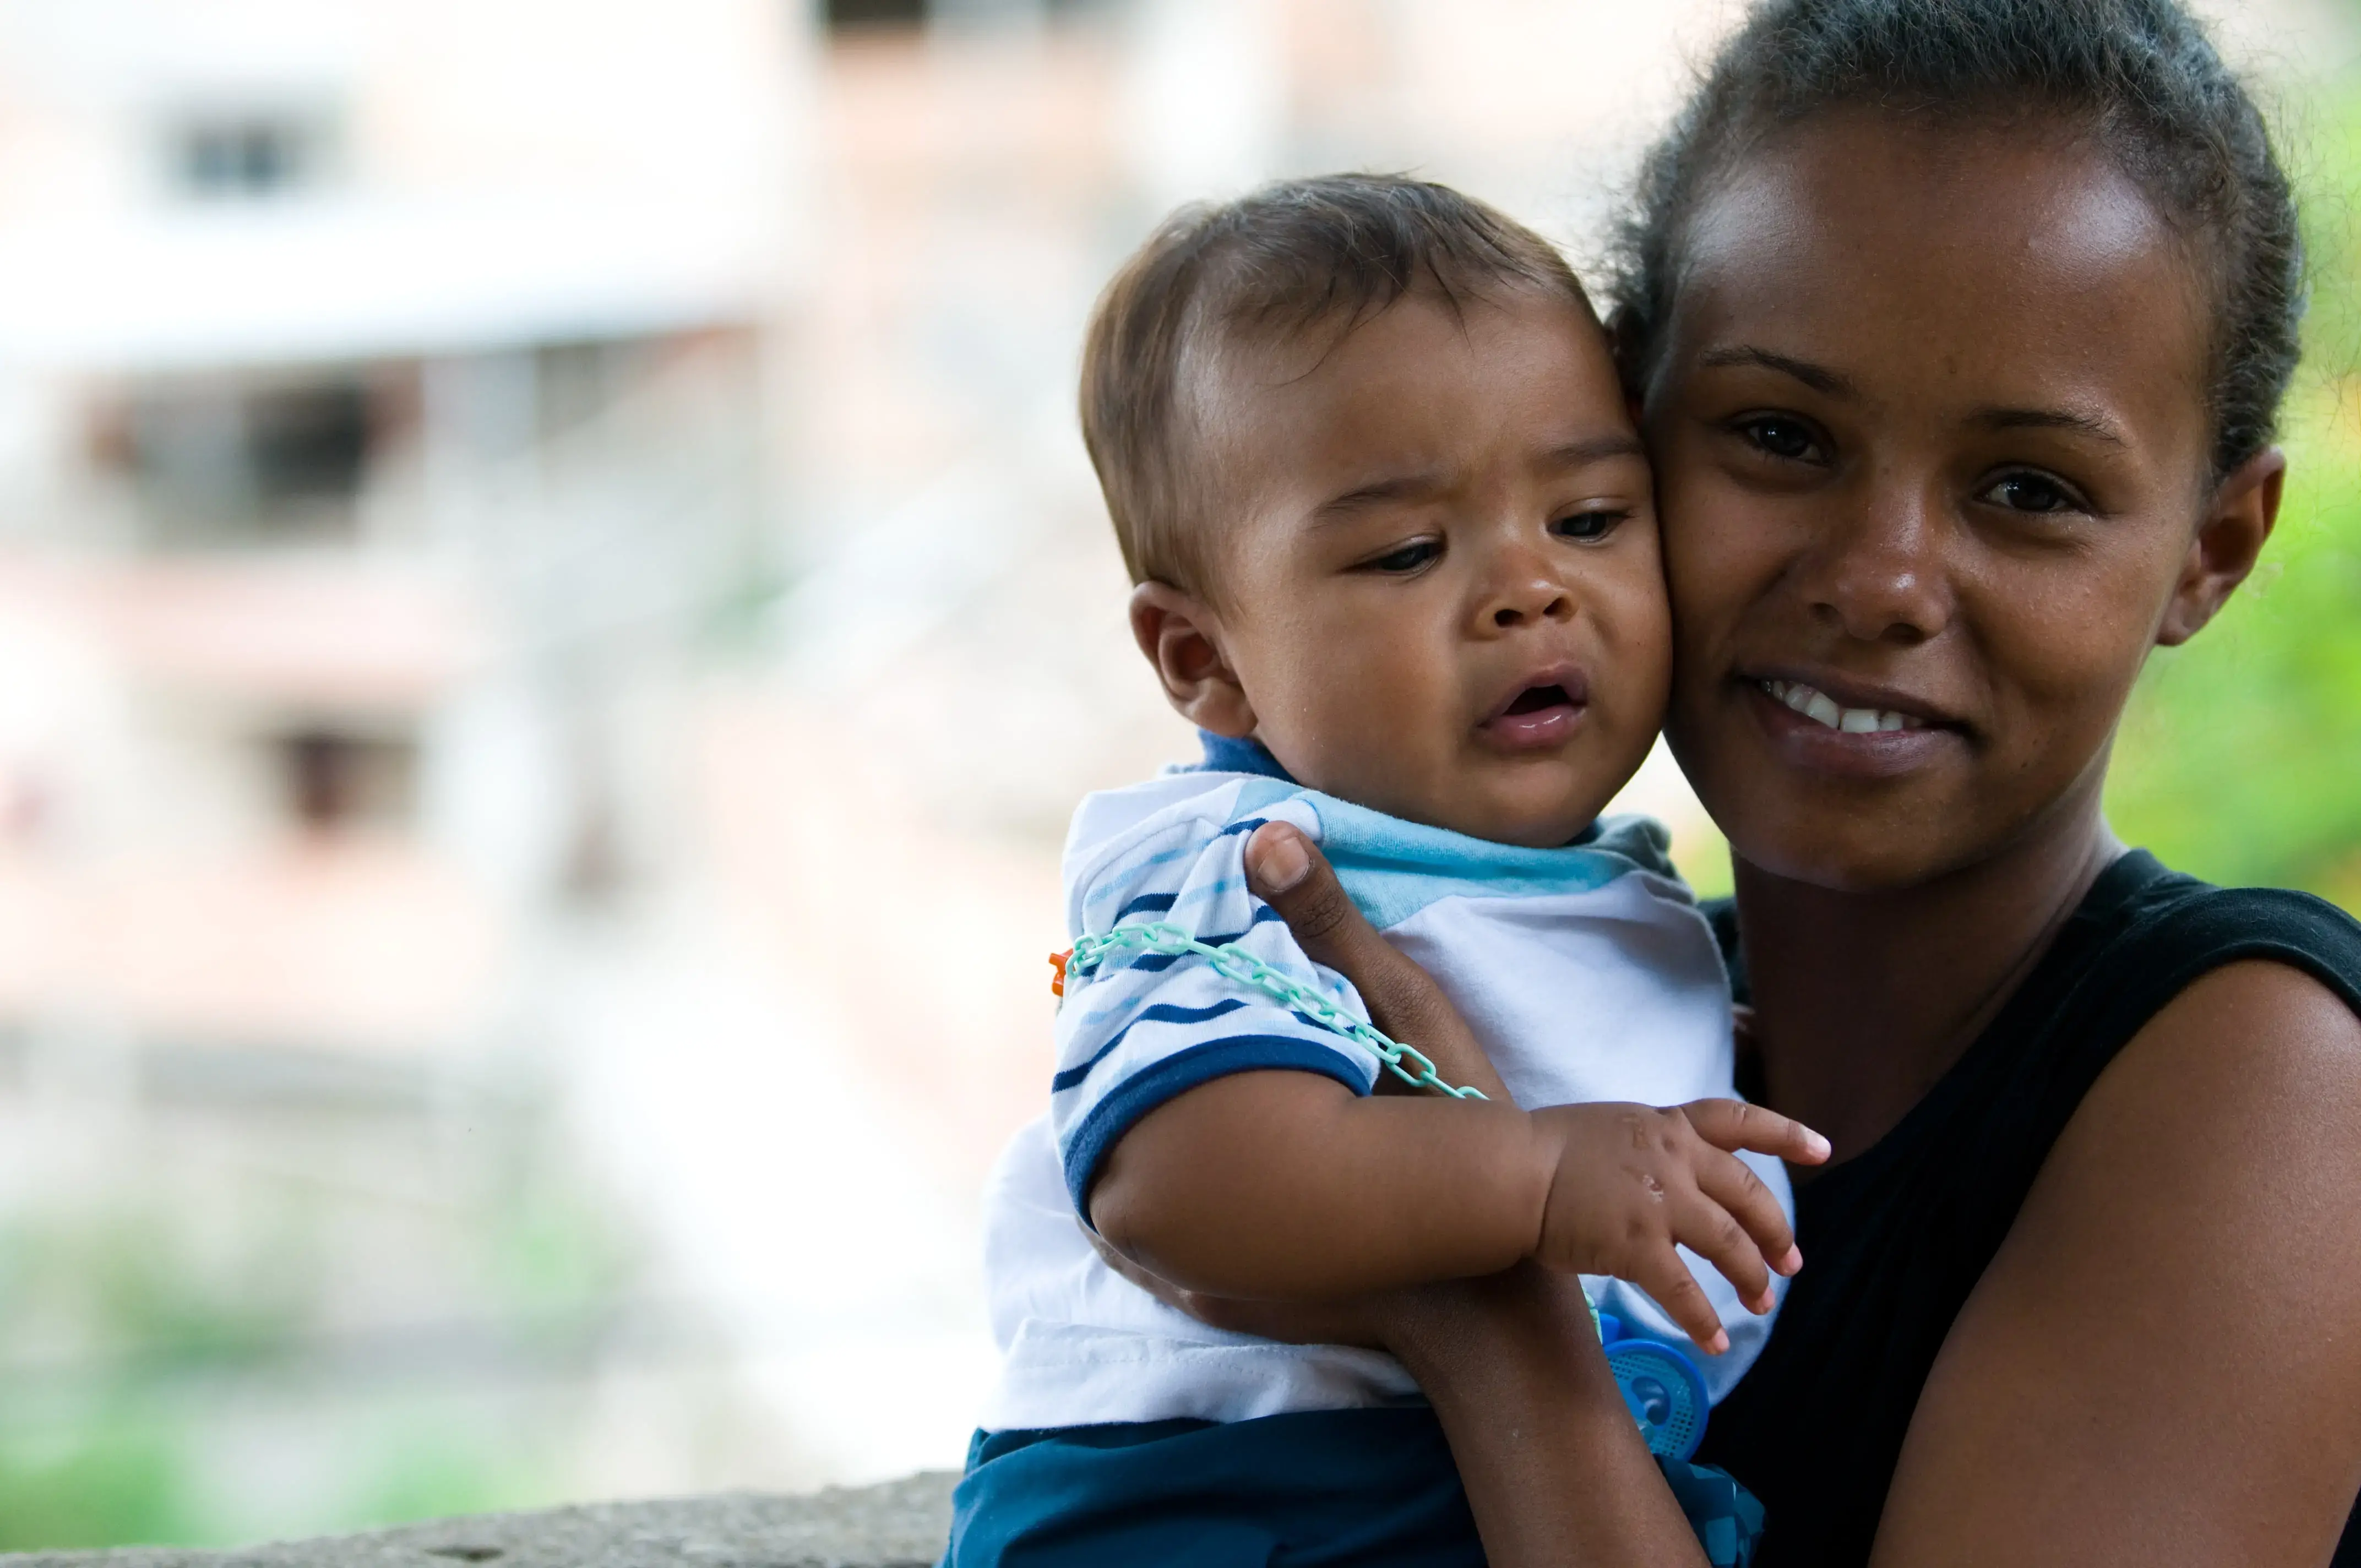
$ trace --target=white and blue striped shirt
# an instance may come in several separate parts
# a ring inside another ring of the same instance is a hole
[[[1401,820],[1295,785],[1257,746],[1209,740],[1207,764],[1088,798],[1076,816],[1066,855],[1070,930],[1076,937],[1142,921],[1173,924],[1212,946],[1234,942],[1363,1019],[1367,1014],[1348,981],[1309,961],[1276,913],[1247,892],[1242,859],[1246,839],[1265,821],[1290,821],[1320,843],[1348,894],[1387,938],[1431,973],[1467,1019],[1516,1101],[1526,1107],[1603,1099],[1667,1104],[1734,1092],[1727,978],[1708,926],[1665,857],[1663,828],[1641,817],[1608,819],[1565,849],[1506,846]],[[1144,1114],[1191,1088],[1229,1073],[1276,1068],[1321,1073],[1365,1094],[1380,1069],[1371,1053],[1266,995],[1218,976],[1202,959],[1116,952],[1093,975],[1071,981],[1057,1023],[1058,1062],[1049,1116],[1020,1133],[996,1170],[987,1201],[987,1266],[1004,1375],[982,1424],[1003,1431],[1188,1417],[1216,1420],[1402,1401],[1416,1390],[1391,1358],[1350,1347],[1287,1345],[1206,1328],[1106,1269],[1080,1227],[1091,1184],[1107,1152]],[[1730,1353],[1698,1359],[1717,1401],[1757,1354],[1770,1323],[1747,1312],[1718,1272],[1688,1259],[1732,1337]],[[1593,1300],[1640,1332],[1694,1350],[1661,1310],[1628,1283],[1587,1278]],[[1774,1159],[1752,1160],[1758,1173],[1787,1201],[1784,1170]]]

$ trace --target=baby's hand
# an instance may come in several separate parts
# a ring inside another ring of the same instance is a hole
[[[1827,1140],[1793,1120],[1735,1100],[1704,1100],[1671,1109],[1610,1102],[1549,1107],[1532,1113],[1538,1129],[1556,1142],[1556,1159],[1534,1257],[1561,1271],[1612,1275],[1642,1287],[1708,1353],[1719,1354],[1730,1343],[1719,1318],[1675,1248],[1682,1243],[1705,1257],[1731,1282],[1752,1311],[1767,1313],[1775,1303],[1768,1274],[1793,1275],[1802,1265],[1791,1228],[1777,1199],[1731,1151],[1743,1149],[1817,1165],[1830,1152]]]

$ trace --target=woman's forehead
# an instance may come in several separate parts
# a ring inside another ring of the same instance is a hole
[[[1949,405],[2103,403],[2158,443],[2202,439],[2208,346],[2203,280],[2185,243],[2101,146],[2054,123],[1978,124],[1836,112],[1812,118],[1747,153],[1698,204],[1686,236],[1664,370],[1723,361],[1756,350],[1835,372],[1877,400]]]

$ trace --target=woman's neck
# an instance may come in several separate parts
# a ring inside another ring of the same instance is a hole
[[[1734,860],[1735,889],[1754,1007],[1753,1029],[1770,1105],[1828,1135],[1839,1162],[1866,1150],[1904,1117],[1962,1055],[2033,968],[2100,873],[2123,850],[2103,821],[2094,788],[2001,855],[1931,883],[1889,893],[1847,893],[1792,881]]]

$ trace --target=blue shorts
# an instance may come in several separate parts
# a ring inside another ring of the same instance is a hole
[[[1203,1568],[1483,1568],[1485,1558],[1451,1454],[1431,1409],[1418,1406],[1294,1413],[1224,1424],[1187,1420],[976,1434],[955,1497],[950,1542],[941,1568],[1104,1568],[1107,1564],[1182,1564]],[[1667,1461],[1665,1474],[1715,1568],[1743,1568],[1752,1559],[1763,1520],[1760,1504],[1723,1471]]]

